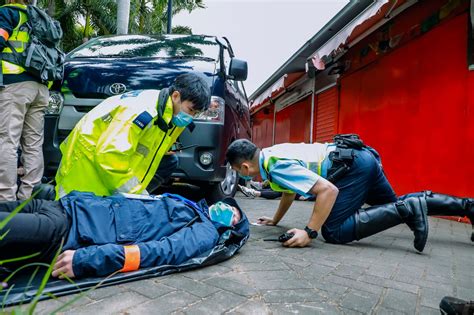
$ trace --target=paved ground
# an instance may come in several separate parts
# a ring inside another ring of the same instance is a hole
[[[279,227],[251,227],[251,238],[238,255],[226,262],[199,270],[99,289],[90,294],[68,309],[70,314],[104,314],[111,313],[134,314],[161,314],[174,313],[204,314],[225,313],[248,314],[313,314],[317,313],[340,314],[374,313],[379,314],[439,314],[438,305],[441,298],[447,294],[466,299],[474,299],[474,246],[469,239],[471,225],[431,218],[429,242],[423,254],[416,254],[412,246],[412,233],[403,225],[362,241],[343,246],[326,244],[321,238],[314,242],[311,247],[303,249],[290,249],[281,247],[278,243],[261,241],[266,237],[279,235],[288,228],[304,226],[312,208],[312,202],[296,202]],[[246,209],[250,220],[254,221],[259,215],[272,215],[279,201],[253,200],[239,197],[238,202]],[[40,313],[48,313],[72,297],[65,297],[60,299],[41,302],[36,310]]]

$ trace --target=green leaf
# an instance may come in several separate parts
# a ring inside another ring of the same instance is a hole
[[[4,239],[4,236],[5,238],[7,234],[8,234],[10,230],[11,229],[7,230],[4,234],[0,235],[0,241]]]
[[[38,272],[40,267],[38,266],[37,266],[34,271],[30,277],[30,278],[26,286],[25,285],[25,289],[24,293],[26,294],[26,292],[30,286],[32,282],[36,276],[36,275]],[[19,304],[22,305],[23,305],[23,301]]]
[[[37,252],[26,256],[14,258],[3,260],[0,261],[0,266],[4,264],[19,261],[29,259],[39,255],[40,253],[41,252]]]
[[[44,263],[31,263],[24,265],[16,269],[3,280],[2,282],[6,282],[7,283],[20,271],[27,268],[34,266],[40,266],[49,267],[49,265]],[[0,293],[3,289],[4,288],[0,288]]]
[[[33,300],[29,309],[29,314],[33,314],[37,304],[39,301],[50,277],[53,269],[58,257],[62,250],[64,239],[63,239],[51,263],[48,267],[48,269],[43,277],[43,278],[35,296]]]

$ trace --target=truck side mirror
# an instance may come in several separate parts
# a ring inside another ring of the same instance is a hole
[[[230,62],[229,71],[229,76],[231,76],[233,80],[238,81],[245,81],[247,78],[248,73],[248,69],[247,62],[245,61],[234,58],[232,58]]]

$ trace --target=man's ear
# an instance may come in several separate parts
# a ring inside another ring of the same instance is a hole
[[[171,96],[173,103],[177,103],[179,102],[181,97],[180,92],[175,90],[171,95]]]
[[[172,100],[173,108],[173,114],[176,115],[181,111],[180,102],[181,100],[180,95],[181,97],[180,92],[176,91],[173,91],[173,92],[170,96]]]

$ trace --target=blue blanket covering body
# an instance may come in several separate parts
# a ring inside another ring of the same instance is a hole
[[[72,284],[66,281],[51,278],[42,294],[42,299],[47,299],[50,294],[58,296],[79,292],[96,285],[101,282],[102,286],[115,284],[193,269],[221,262],[233,256],[245,243],[249,236],[249,223],[244,213],[239,223],[235,227],[230,228],[209,220],[208,216],[207,205],[204,201],[196,203],[177,195],[168,194],[141,198],[119,195],[103,198],[87,193],[75,192],[60,200],[71,218],[71,229],[63,249],[76,249],[73,268],[78,279]],[[15,276],[8,285],[15,285],[12,290],[4,289],[0,292],[0,303],[8,306],[32,300],[36,294],[41,281],[40,274],[30,282],[31,270]],[[140,249],[140,270],[124,273],[119,273],[107,279],[106,276],[122,268],[124,261],[123,245],[136,244]],[[135,210],[132,217],[126,210],[127,206]],[[225,200],[238,208],[233,198]]]

